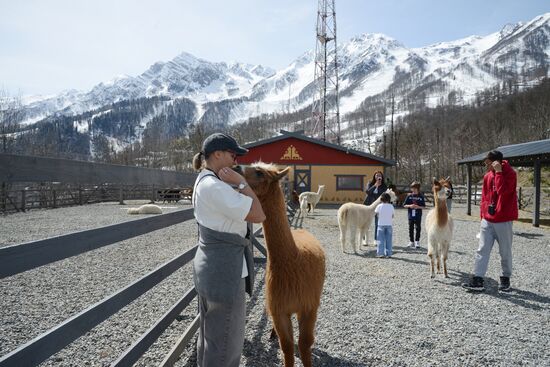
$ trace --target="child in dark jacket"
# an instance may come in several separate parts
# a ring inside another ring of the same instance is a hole
[[[404,202],[404,207],[408,209],[409,235],[410,242],[408,246],[412,248],[419,248],[420,235],[421,231],[422,211],[425,207],[425,199],[424,195],[420,191],[420,182],[415,181],[410,185],[412,193],[408,194]],[[416,228],[416,234],[414,233]]]

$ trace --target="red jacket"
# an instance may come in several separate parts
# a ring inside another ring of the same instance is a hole
[[[504,222],[516,220],[518,217],[518,202],[516,189],[517,179],[516,173],[507,161],[503,159],[502,164],[502,172],[497,173],[492,169],[484,175],[480,208],[480,217],[490,222]],[[494,200],[496,203],[496,211],[494,215],[489,214],[488,207]]]

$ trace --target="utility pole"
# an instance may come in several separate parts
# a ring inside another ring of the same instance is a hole
[[[313,102],[312,113],[312,127],[310,133],[313,137],[319,137],[326,141],[331,141],[340,144],[340,127],[339,104],[338,77],[336,23],[335,0],[318,0],[318,7],[316,29],[316,46],[314,60],[315,67],[314,76],[314,82],[316,89]]]

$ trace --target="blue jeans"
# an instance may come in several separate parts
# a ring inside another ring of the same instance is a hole
[[[374,239],[376,242],[378,238],[377,234],[378,230],[378,215],[375,215],[374,220]]]
[[[378,240],[379,242],[377,246],[377,256],[392,256],[392,240],[393,230],[391,225],[387,226],[378,226],[377,233]]]

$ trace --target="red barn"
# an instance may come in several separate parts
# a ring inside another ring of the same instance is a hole
[[[385,171],[385,167],[395,165],[394,161],[320,140],[308,137],[300,133],[294,132],[281,131],[281,135],[271,138],[243,145],[250,150],[247,155],[238,158],[238,163],[245,165],[258,161],[277,164],[282,167],[292,167],[289,175],[290,187],[300,193],[304,191],[317,191],[320,184],[325,186],[321,201],[327,203],[340,203],[349,201],[362,202],[367,181],[371,179],[375,171]]]

